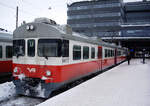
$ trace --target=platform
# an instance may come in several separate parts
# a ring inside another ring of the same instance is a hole
[[[129,65],[125,62],[114,68],[87,81],[67,91],[47,100],[44,102],[38,105],[39,106],[150,106],[150,60],[146,60],[146,64],[141,63],[142,59],[132,59],[130,65]]]

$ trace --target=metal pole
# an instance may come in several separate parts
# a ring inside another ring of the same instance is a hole
[[[16,29],[18,26],[18,5],[16,8]]]

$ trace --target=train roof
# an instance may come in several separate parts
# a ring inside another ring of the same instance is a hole
[[[12,42],[13,38],[13,34],[12,34],[8,32],[0,31],[0,41],[7,42]]]
[[[90,43],[98,45],[102,45],[104,46],[116,48],[116,47],[118,48],[122,48],[115,45],[104,42],[102,40],[95,38],[88,37],[84,35],[82,35],[78,33],[72,32],[71,26],[70,28],[68,25],[62,26],[54,24],[43,23],[39,22],[31,22],[33,23],[28,23],[21,26],[16,29],[13,33],[14,39],[18,39],[31,38],[52,38],[65,39],[79,41],[83,42]]]

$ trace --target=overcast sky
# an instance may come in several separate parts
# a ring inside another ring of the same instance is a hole
[[[25,20],[26,22],[30,22],[34,20],[35,18],[40,17],[45,17],[53,19],[59,24],[66,24],[67,20],[67,3],[70,1],[68,0],[0,0],[0,28],[2,28],[6,29],[10,31],[13,31],[15,28],[16,24],[16,7],[18,4],[19,8],[19,26]],[[141,1],[139,0],[124,0],[125,2],[130,1]],[[69,0],[71,1],[76,1],[74,0]],[[52,9],[49,9],[50,8]]]

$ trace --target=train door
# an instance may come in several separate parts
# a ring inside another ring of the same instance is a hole
[[[100,45],[98,48],[98,54],[99,66],[99,70],[102,70],[102,47]]]
[[[61,50],[62,54],[62,64],[70,63],[69,62],[69,40],[62,40],[62,46]]]

